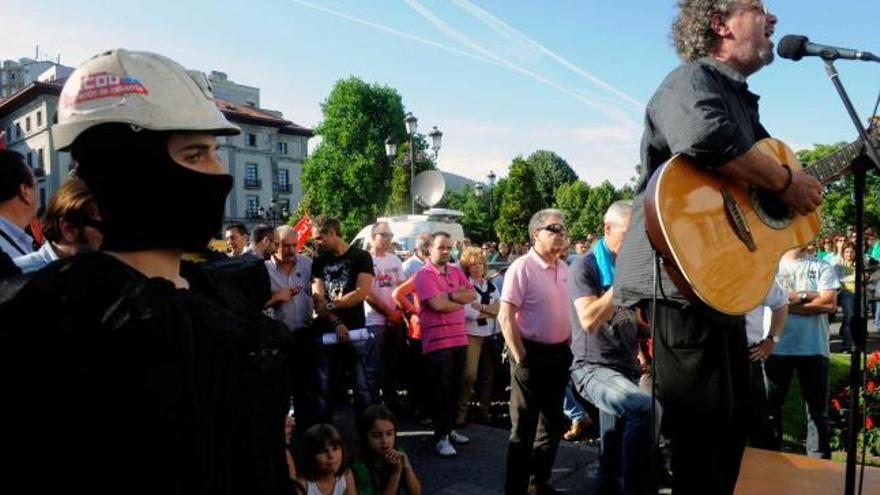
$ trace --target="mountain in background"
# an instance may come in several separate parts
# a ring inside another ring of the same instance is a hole
[[[467,185],[473,186],[477,182],[475,181],[459,175],[448,172],[441,171],[446,183],[446,191],[449,192],[453,191],[456,192],[462,189]]]

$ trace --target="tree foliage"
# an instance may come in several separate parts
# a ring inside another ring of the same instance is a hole
[[[605,212],[612,203],[622,198],[621,193],[615,189],[610,182],[606,180],[599,185],[591,189],[586,208],[582,213],[583,221],[589,232],[596,233],[601,233],[603,230]]]
[[[612,184],[606,180],[598,186],[592,188],[584,182],[579,181],[561,186],[557,192],[556,201],[556,207],[566,212],[566,221],[570,237],[574,240],[584,239],[588,233],[599,234],[603,233],[604,215],[608,207],[617,200],[624,199],[624,194],[631,191],[625,187],[621,190],[616,190]]]
[[[573,240],[578,240],[585,239],[587,234],[591,232],[590,228],[586,221],[586,216],[581,214],[587,210],[590,193],[590,186],[586,183],[582,181],[576,181],[561,185],[556,192],[555,207],[565,212],[567,229],[569,237]]]
[[[547,150],[538,150],[529,155],[525,160],[531,167],[535,175],[536,185],[541,198],[541,204],[543,208],[547,208],[552,207],[555,202],[556,192],[561,185],[573,182],[578,180],[578,176],[565,160],[555,153]]]
[[[845,233],[847,228],[855,225],[855,206],[853,200],[853,191],[854,181],[851,173],[836,181],[825,185],[825,192],[821,209],[822,233]],[[866,209],[866,226],[875,226],[880,225],[880,177],[873,173],[868,173],[866,183],[865,205]],[[847,143],[841,142],[829,145],[817,144],[811,149],[801,150],[796,153],[799,160],[806,166],[810,166],[832,155],[844,147]]]
[[[448,192],[444,198],[443,207],[463,211],[461,222],[465,234],[475,243],[480,243],[494,238],[489,217],[488,195],[484,193],[481,197],[476,196],[476,192],[472,186],[468,185],[457,191]]]
[[[495,230],[500,240],[511,242],[524,242],[529,240],[528,225],[530,219],[533,214],[544,207],[537,188],[534,171],[522,157],[517,157],[512,162],[509,173],[503,186],[503,198],[495,225]]]
[[[321,136],[322,141],[304,163],[302,177],[304,196],[297,210],[298,215],[307,212],[312,215],[324,214],[340,219],[344,237],[353,236],[362,226],[372,222],[385,211],[392,188],[392,169],[385,154],[384,141],[390,135],[398,142],[403,142],[406,135],[403,122],[404,112],[401,98],[397,91],[386,86],[367,83],[355,77],[337,81],[330,94],[322,104],[323,120],[315,129],[316,134]]]

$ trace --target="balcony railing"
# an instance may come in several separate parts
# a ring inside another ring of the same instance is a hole
[[[281,193],[290,194],[292,190],[292,187],[290,183],[284,184],[276,184],[278,183],[274,184],[274,191]]]
[[[244,178],[244,188],[247,189],[261,189],[262,187],[262,183],[261,179],[250,179],[246,178],[245,180]]]

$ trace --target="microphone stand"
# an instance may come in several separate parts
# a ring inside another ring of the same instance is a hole
[[[852,349],[849,381],[850,389],[850,403],[848,423],[847,453],[845,475],[845,495],[855,495],[855,474],[858,434],[861,430],[863,423],[859,399],[862,385],[861,366],[861,357],[866,348],[867,322],[864,292],[864,242],[863,238],[865,215],[864,197],[865,193],[866,175],[869,168],[880,169],[880,161],[875,143],[868,135],[849,97],[840,80],[832,58],[824,58],[827,73],[840,96],[843,103],[857,130],[864,147],[864,152],[853,160],[852,167],[854,178],[854,200],[856,212],[855,281],[854,297],[855,301],[854,313],[850,321],[850,328],[852,340]]]

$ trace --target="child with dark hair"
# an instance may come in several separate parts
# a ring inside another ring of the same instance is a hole
[[[302,455],[300,465],[300,480],[306,487],[306,495],[356,495],[354,479],[351,472],[346,465],[346,446],[339,432],[331,424],[317,424],[308,429],[304,435],[301,448]]]
[[[367,408],[359,419],[358,424],[362,454],[360,459],[353,464],[352,469],[359,495],[396,495],[403,493],[410,495],[422,495],[421,485],[412,467],[408,455],[404,452],[396,448],[396,444],[398,424],[394,415],[386,405],[374,405]]]

